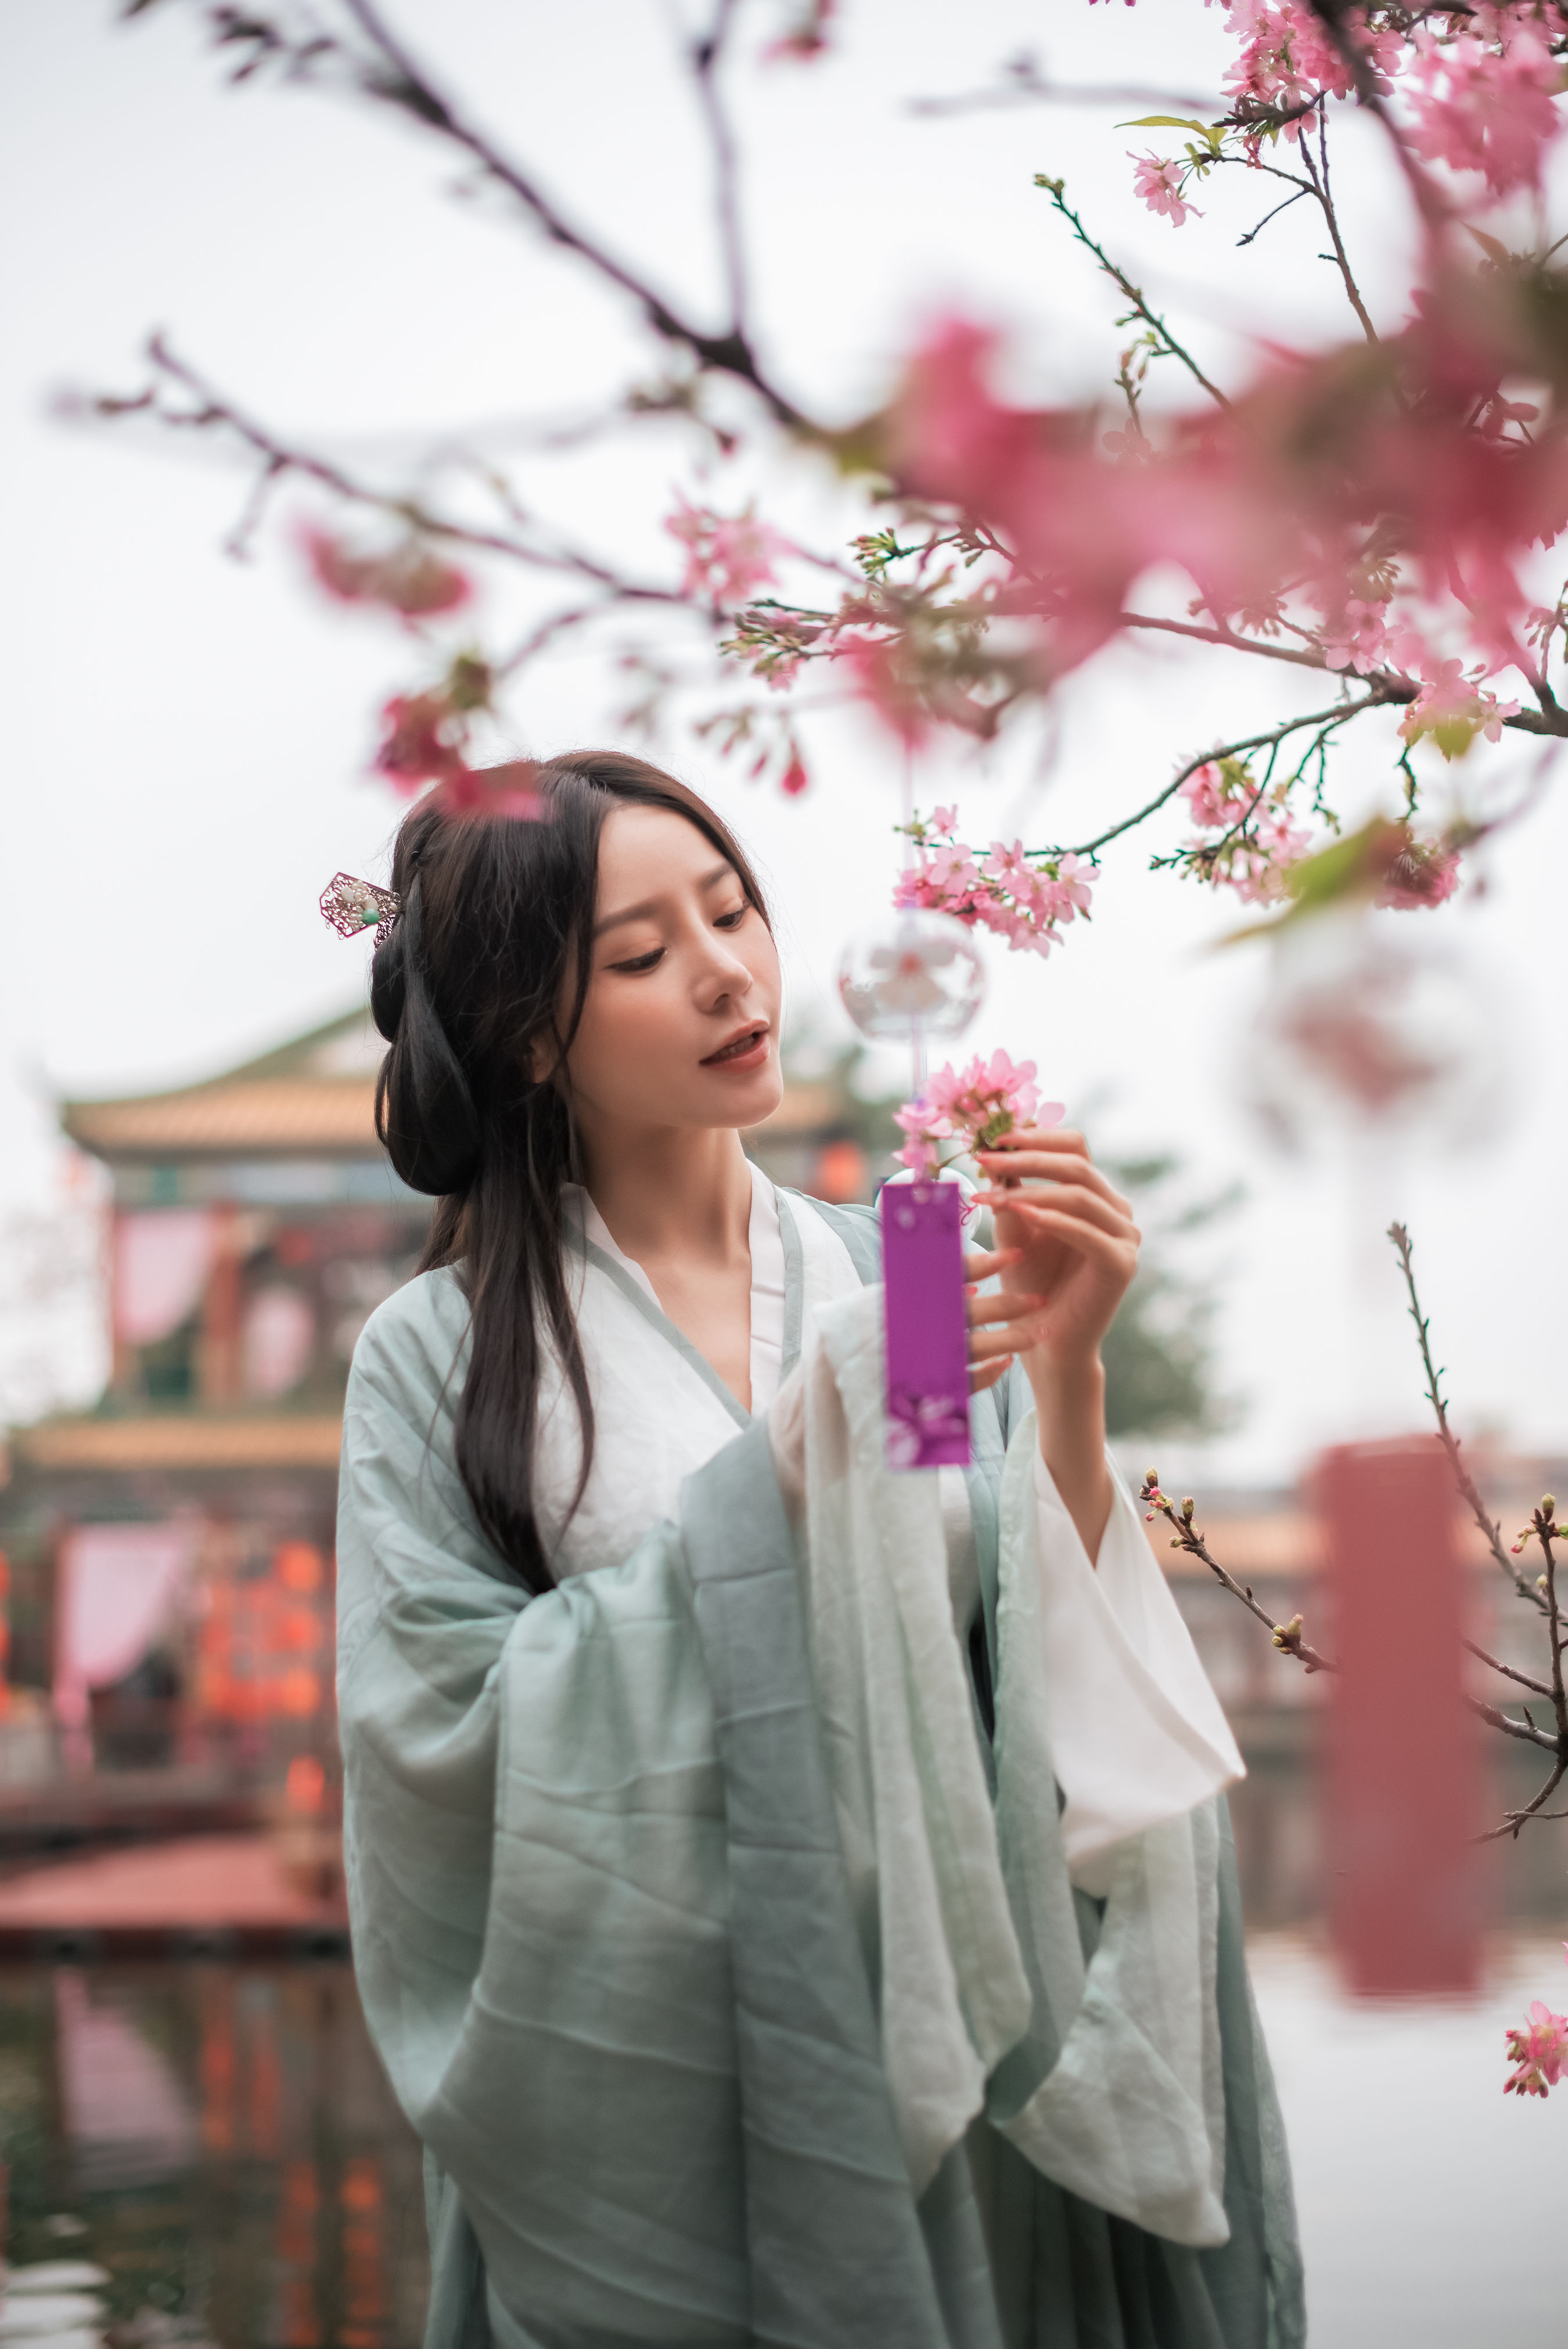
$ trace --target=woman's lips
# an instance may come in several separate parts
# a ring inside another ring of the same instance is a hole
[[[748,1031],[701,1062],[701,1066],[726,1072],[748,1072],[762,1065],[767,1060],[769,1045],[769,1030],[765,1025]]]

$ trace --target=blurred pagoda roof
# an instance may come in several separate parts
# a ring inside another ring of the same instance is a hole
[[[375,1074],[385,1047],[362,1005],[278,1049],[212,1078],[178,1090],[112,1099],[62,1102],[59,1114],[66,1133],[83,1149],[108,1159],[157,1160],[310,1154],[380,1157],[374,1119]]]
[[[95,1155],[116,1161],[157,1161],[312,1154],[380,1158],[374,1116],[375,1077],[386,1047],[362,1005],[270,1052],[196,1084],[154,1093],[60,1103],[61,1123],[69,1139]],[[807,1133],[830,1123],[839,1108],[838,1090],[828,1081],[787,1084],[783,1100],[765,1131],[779,1137]]]

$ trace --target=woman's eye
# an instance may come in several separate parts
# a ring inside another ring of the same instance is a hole
[[[651,971],[663,957],[664,948],[660,947],[641,957],[614,964],[610,968],[618,972],[633,975]]]
[[[734,929],[739,926],[748,909],[743,903],[739,907],[717,918],[715,926],[724,929]]]

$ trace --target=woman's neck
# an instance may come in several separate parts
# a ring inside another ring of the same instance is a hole
[[[728,1128],[585,1129],[580,1125],[587,1191],[619,1247],[636,1262],[646,1264],[685,1257],[717,1268],[748,1257],[748,1231],[752,1193],[750,1171],[737,1132]]]

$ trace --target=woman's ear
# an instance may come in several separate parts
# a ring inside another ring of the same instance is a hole
[[[537,1031],[526,1049],[525,1064],[530,1081],[536,1085],[552,1081],[560,1091],[565,1073],[565,1055],[558,1035],[552,1028]]]

